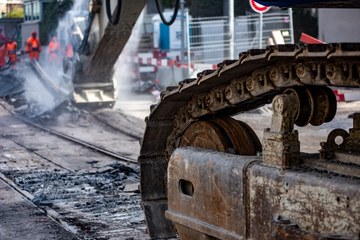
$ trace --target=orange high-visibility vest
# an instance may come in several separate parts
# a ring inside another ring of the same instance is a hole
[[[60,50],[60,43],[56,41],[53,40],[49,43],[48,48],[49,60],[52,61],[58,61],[59,59],[58,54]]]
[[[39,40],[37,38],[29,37],[26,42],[25,50],[28,54],[29,52],[29,58],[32,60],[39,60],[39,54],[41,51],[41,46]]]
[[[65,57],[70,58],[72,58],[74,55],[73,48],[72,44],[69,43],[66,47]]]
[[[16,52],[17,48],[17,44],[16,41],[12,41],[12,42],[7,43],[6,47],[7,49],[7,53],[10,60],[10,63],[15,63],[17,59],[17,55]]]

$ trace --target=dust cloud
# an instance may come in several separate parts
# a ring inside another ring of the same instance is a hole
[[[51,81],[51,86],[55,86],[56,90],[60,87],[61,91],[48,91],[48,87],[45,86],[44,81],[37,80],[34,74],[29,69],[29,73],[26,73],[27,79],[25,94],[25,98],[33,104],[35,103],[37,109],[41,109],[41,111],[33,112],[32,115],[42,114],[51,111],[65,101],[70,102],[73,89],[71,81],[72,77],[72,69],[64,74],[63,60],[65,56],[65,49],[68,44],[72,45],[74,49],[74,62],[79,60],[80,58],[76,51],[85,37],[87,25],[89,21],[88,0],[76,0],[73,6],[59,22],[57,30],[54,34],[49,35],[49,39],[55,35],[62,49],[58,52],[58,58],[55,62],[50,60],[47,47],[44,45],[41,55],[40,64],[46,75],[49,76],[48,80]],[[132,90],[134,86],[135,81],[138,77],[136,71],[138,71],[135,66],[134,62],[141,37],[143,24],[143,18],[144,14],[142,11],[134,27],[130,38],[118,59],[114,67],[114,75],[113,80],[115,85],[117,100],[121,100],[137,99],[139,95],[134,95]],[[98,42],[96,38],[92,34],[89,38],[89,45],[92,45],[92,42]],[[154,103],[154,97],[150,95],[145,100]],[[92,28],[97,27],[94,20]],[[73,66],[76,64],[69,64]],[[118,105],[118,101],[115,106]]]
[[[29,71],[26,75],[27,75],[26,80],[24,83],[24,88],[25,90],[23,94],[25,99],[26,99],[27,105],[23,106],[21,110],[23,110],[28,117],[35,117],[44,113],[56,107],[56,97],[51,94],[50,93],[39,80],[36,76]]]
[[[136,79],[136,69],[134,63],[134,61],[138,47],[141,37],[141,29],[143,25],[144,10],[140,15],[133,28],[132,33],[129,39],[121,53],[114,67],[114,82],[117,90],[118,96],[118,100],[122,100],[127,99],[133,96],[132,92],[132,88],[134,83],[134,79]]]
[[[88,15],[87,0],[76,0],[71,10],[67,12],[63,18],[59,22],[58,27],[54,34],[49,35],[49,41],[54,35],[56,38],[60,45],[60,49],[57,53],[57,58],[53,59],[50,59],[47,46],[43,46],[40,56],[39,64],[43,75],[45,76],[45,80],[40,80],[28,66],[30,62],[27,57],[23,63],[24,68],[21,74],[26,77],[24,88],[23,98],[26,99],[27,105],[22,107],[22,111],[29,117],[35,117],[51,111],[62,103],[70,100],[73,89],[71,81],[71,76],[64,74],[63,65],[63,60],[65,56],[65,49],[68,44],[72,44],[75,49],[77,43],[81,42],[86,26],[86,18]],[[78,39],[73,39],[75,34]],[[76,54],[73,58],[79,58]]]

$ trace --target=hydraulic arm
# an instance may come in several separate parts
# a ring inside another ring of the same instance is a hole
[[[91,0],[88,24],[88,28],[86,29],[84,38],[80,47],[80,65],[74,73],[73,77],[75,102],[89,104],[89,103],[100,104],[107,104],[112,105],[116,99],[116,91],[113,79],[114,66],[118,58],[130,36],[134,25],[137,20],[147,1],[145,0]]]

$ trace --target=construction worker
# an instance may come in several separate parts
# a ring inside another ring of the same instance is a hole
[[[53,36],[48,46],[48,53],[49,61],[52,62],[58,62],[60,59],[59,55],[60,51],[60,44],[57,40],[56,36]]]
[[[64,73],[68,73],[68,72],[70,69],[71,65],[72,65],[75,63],[73,62],[74,58],[74,52],[73,47],[71,43],[68,43],[66,46],[65,51],[65,55],[63,61],[63,69]]]
[[[73,58],[74,54],[73,47],[71,43],[68,43],[66,47],[65,53],[65,57],[68,58]]]
[[[7,54],[9,58],[10,64],[13,65],[16,63],[17,59],[17,42],[13,40],[10,40],[6,45]]]
[[[34,60],[38,61],[39,59],[39,55],[41,51],[41,47],[39,39],[38,40],[36,32],[32,32],[31,36],[27,39],[25,47],[25,52],[29,54],[29,56],[30,60]]]

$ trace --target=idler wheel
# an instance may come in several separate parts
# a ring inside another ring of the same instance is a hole
[[[314,113],[310,121],[310,123],[314,126],[319,126],[325,122],[329,122],[330,121],[334,118],[336,111],[336,99],[330,88],[324,87],[311,87],[309,88],[313,101],[314,109]]]
[[[246,123],[227,117],[223,117],[219,118],[215,118],[205,121],[200,121],[192,123],[185,131],[180,141],[179,147],[189,146],[193,146],[210,149],[223,152],[227,152],[242,155],[255,155],[262,150],[260,141],[255,133]]]
[[[285,90],[283,94],[289,94],[294,93],[298,100],[297,105],[297,107],[299,110],[295,118],[295,123],[296,125],[301,127],[305,126],[309,123],[313,116],[314,112],[313,99],[310,92],[307,88],[301,87],[297,87],[299,88],[290,88]]]

